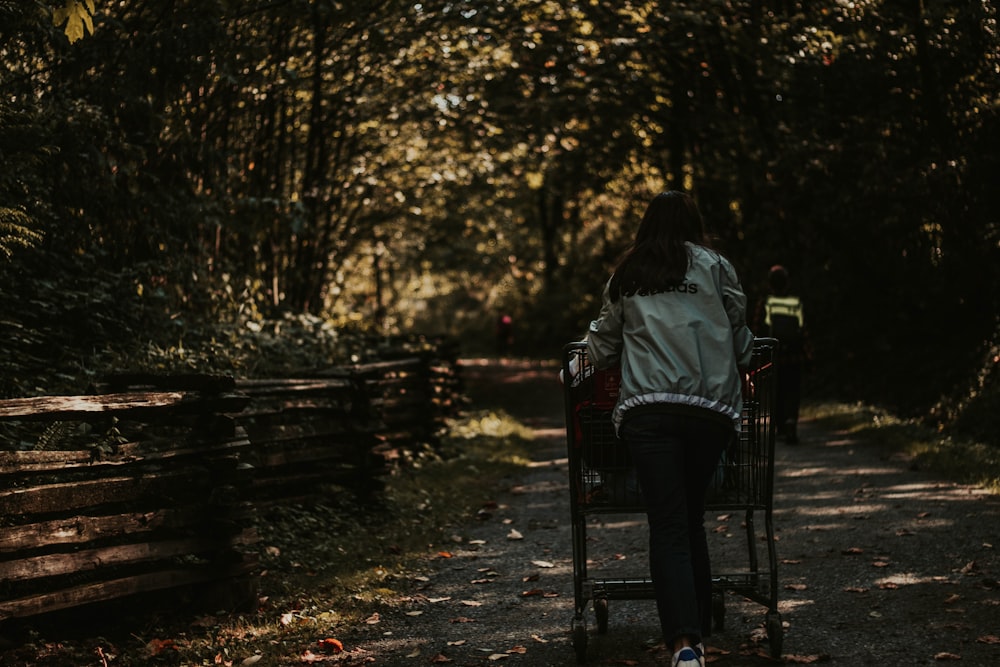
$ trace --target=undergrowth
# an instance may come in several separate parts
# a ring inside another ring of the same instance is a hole
[[[880,409],[862,404],[821,403],[804,406],[803,418],[815,420],[824,430],[839,431],[911,456],[913,466],[933,470],[945,478],[982,487],[1000,495],[1000,449],[993,445],[962,434],[932,427],[917,419],[902,419]]]
[[[386,480],[384,491],[372,499],[353,499],[344,493],[331,495],[329,503],[277,506],[261,514],[258,521],[259,543],[254,547],[262,560],[253,610],[214,613],[195,602],[195,594],[179,605],[178,600],[151,602],[148,614],[127,616],[116,623],[112,606],[94,608],[76,625],[77,637],[71,637],[73,624],[64,617],[28,628],[26,642],[16,653],[31,657],[22,664],[93,664],[95,654],[113,658],[108,664],[135,667],[169,664],[200,665],[278,664],[283,657],[300,654],[303,647],[314,646],[318,636],[333,637],[363,623],[388,606],[406,604],[405,589],[431,569],[430,561],[463,543],[462,527],[491,507],[492,493],[517,475],[529,460],[531,430],[504,412],[478,411],[454,420],[437,446],[419,452]],[[33,662],[46,654],[53,660]],[[44,635],[57,633],[52,642]]]

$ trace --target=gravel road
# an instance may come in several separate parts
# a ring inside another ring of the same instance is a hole
[[[730,593],[726,595],[725,629],[708,639],[708,663],[721,667],[774,664],[893,665],[907,666],[961,661],[964,665],[1000,665],[1000,564],[997,557],[1000,499],[975,488],[944,481],[879,445],[807,421],[800,427],[800,445],[777,445],[774,508],[777,538],[779,611],[784,625],[780,659],[770,657],[765,607]],[[465,526],[456,526],[450,557],[429,553],[426,572],[415,578],[400,611],[388,612],[344,642],[349,649],[336,660],[346,665],[577,665],[570,629],[573,615],[573,575],[563,403],[552,366],[510,362],[498,365],[466,364],[463,373],[476,406],[504,409],[536,430],[533,464],[495,493],[495,500]],[[669,657],[658,643],[655,609],[649,600],[611,601],[607,634],[597,634],[593,612],[588,608],[587,663],[594,665],[669,665]],[[591,523],[587,551],[593,576],[645,576],[645,528],[642,516],[609,515]],[[749,556],[739,513],[706,516],[717,570],[733,560],[745,565]]]

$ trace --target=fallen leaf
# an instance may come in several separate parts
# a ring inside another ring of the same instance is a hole
[[[951,604],[961,599],[961,596],[957,594],[953,594],[946,598],[944,602],[946,604]]]
[[[533,640],[539,643],[548,643],[548,640],[545,639],[536,634],[532,634],[531,637]]]
[[[828,656],[816,655],[800,655],[788,654],[781,657],[785,663],[800,664],[811,664],[825,661]]]
[[[864,553],[863,549],[856,547],[852,547],[841,551],[841,555],[858,555]]]
[[[489,655],[488,660],[492,661],[496,661],[504,659],[508,657],[508,654],[494,653],[494,654]]]
[[[299,658],[300,662],[307,664],[311,664],[319,662],[327,661],[327,656],[319,655],[313,653],[307,649],[303,653]]]
[[[419,610],[416,610],[412,611],[406,612],[406,615],[409,616],[413,617],[422,615],[423,611]]]
[[[453,618],[448,622],[455,623],[472,623],[477,622],[477,620],[469,617],[460,616],[460,617]]]
[[[788,590],[799,591],[805,590],[809,587],[805,584],[788,584],[784,587]]]
[[[294,613],[290,612],[286,612],[281,615],[280,620],[280,624],[284,626],[290,625],[294,620]]]
[[[404,657],[411,658],[415,658],[420,656],[421,652],[420,647],[415,647],[410,653],[406,654],[406,656]]]
[[[872,562],[872,566],[879,568],[889,567],[890,563],[885,560],[876,560]]]
[[[453,662],[451,659],[439,653],[429,660],[433,664],[441,664]]]
[[[986,635],[979,637],[976,641],[980,643],[988,644],[993,645],[1000,644],[1000,637],[993,635]]]
[[[972,574],[977,568],[977,563],[974,561],[969,561],[960,571],[961,573],[967,575]]]
[[[794,565],[801,564],[801,561],[796,559],[782,559],[780,562],[785,565]]]
[[[507,540],[519,540],[523,539],[523,535],[515,529],[511,529],[507,536]]]
[[[430,598],[428,601],[431,603],[438,603],[451,600],[451,596],[448,596],[444,597]]]
[[[151,656],[156,656],[161,654],[165,651],[174,650],[178,650],[175,641],[171,639],[164,640],[154,639],[146,644],[147,653]]]
[[[445,551],[440,551],[439,553],[438,551],[438,556],[442,558],[452,558],[453,554],[449,552]]]
[[[917,514],[917,518],[921,518],[922,519],[931,516],[931,512],[921,512]]]
[[[507,654],[527,654],[527,648],[519,645],[507,650]]]
[[[159,655],[165,651],[177,651],[177,643],[172,639],[152,639],[146,646],[146,651],[148,651],[150,655]]]
[[[479,579],[475,579],[470,581],[470,584],[478,584],[491,583],[493,579],[486,578],[483,578]]]
[[[245,659],[241,662],[241,666],[246,666],[253,665],[260,661],[264,657],[260,654],[256,654]]]
[[[935,654],[934,659],[937,660],[962,660],[960,655],[948,652],[942,652]]]
[[[467,643],[467,640],[455,640],[457,641],[451,641],[447,642],[448,647],[449,646],[461,646]]]
[[[471,600],[463,600],[459,603],[465,606],[475,607],[482,606],[482,602]]]
[[[537,588],[521,592],[522,597],[539,596],[543,595],[544,590]]]
[[[861,587],[851,586],[853,587],[847,587],[843,589],[845,592],[864,593],[868,592],[869,588]]]
[[[321,648],[338,653],[343,651],[343,645],[340,640],[333,638],[320,639],[318,643]]]
[[[371,625],[378,624],[380,621],[380,617],[378,612],[375,612],[365,620],[365,623]]]
[[[534,560],[530,562],[537,567],[546,568],[552,568],[556,566],[548,561],[538,560]]]

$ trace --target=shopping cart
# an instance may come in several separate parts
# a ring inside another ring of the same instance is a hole
[[[649,577],[592,577],[588,572],[588,524],[596,515],[641,513],[645,511],[627,447],[617,437],[610,417],[617,399],[620,375],[617,369],[596,370],[588,364],[586,343],[571,343],[565,347],[562,372],[565,395],[573,551],[575,613],[571,629],[573,646],[579,663],[585,662],[588,636],[585,613],[588,604],[592,601],[599,635],[608,632],[609,600],[656,599]],[[780,657],[784,631],[777,608],[777,561],[772,517],[774,430],[770,415],[774,391],[774,361],[778,343],[775,339],[757,338],[745,383],[741,433],[726,450],[706,496],[706,510],[744,513],[747,562],[731,571],[713,572],[713,619],[716,630],[724,629],[726,591],[738,594],[767,607],[766,626],[771,656]],[[763,514],[767,556],[761,559],[754,518]]]

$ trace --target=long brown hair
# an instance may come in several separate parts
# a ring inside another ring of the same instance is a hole
[[[656,196],[647,207],[639,226],[634,240],[619,262],[611,279],[610,292],[612,300],[616,300],[622,296],[645,295],[664,291],[681,285],[688,270],[690,259],[686,242],[710,247],[701,214],[693,198],[687,194],[679,191],[667,191]]]

